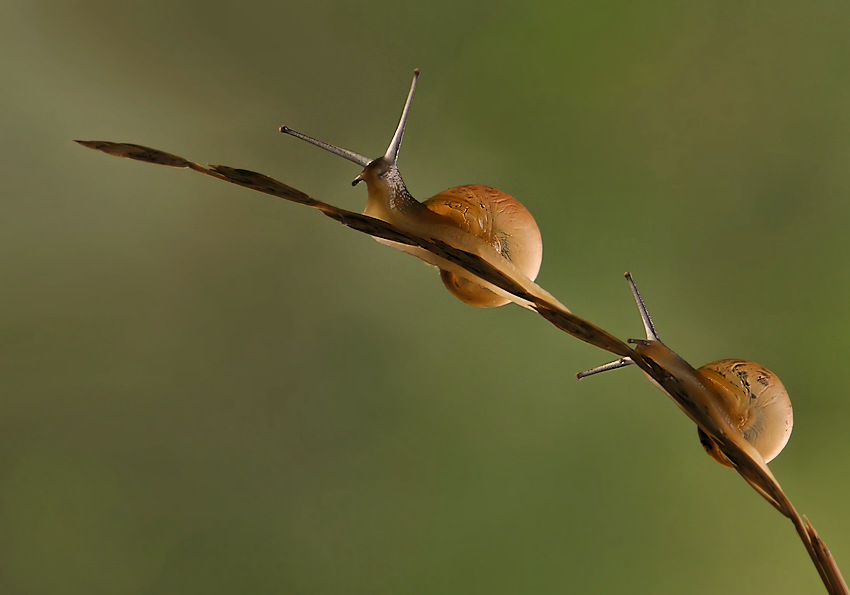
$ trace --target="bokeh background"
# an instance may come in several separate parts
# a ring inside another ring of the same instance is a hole
[[[362,208],[366,190],[348,186],[358,167],[276,132],[281,123],[367,155],[382,154],[397,122],[414,66],[423,70],[399,163],[412,193],[421,199],[458,184],[486,183],[516,195],[537,216],[546,244],[540,283],[581,315],[624,338],[642,335],[641,323],[621,273],[632,270],[664,340],[693,364],[734,356],[756,360],[777,372],[793,396],[796,424],[789,446],[771,467],[796,506],[812,519],[846,573],[850,572],[850,403],[846,386],[850,233],[850,6],[841,2],[478,2],[170,2],[5,0],[0,7],[0,591],[11,594],[282,593],[324,594],[457,593],[818,593],[823,588],[792,527],[737,476],[704,456],[691,423],[634,368],[577,382],[572,374],[610,359],[516,306],[478,311],[445,293],[434,270],[305,209],[187,172],[116,159],[81,148],[72,139],[101,139],[148,144],[201,162],[253,168],[348,209]]]

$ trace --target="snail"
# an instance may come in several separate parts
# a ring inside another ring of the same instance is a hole
[[[630,339],[633,350],[613,339],[600,329],[588,327],[585,341],[622,356],[617,360],[578,374],[578,378],[634,364],[680,408],[697,426],[700,443],[712,459],[737,471],[743,479],[793,524],[828,592],[834,595],[850,595],[850,591],[830,551],[808,519],[800,515],[766,464],[781,452],[789,440],[793,423],[792,407],[786,390],[775,375],[759,365],[745,360],[729,359],[715,361],[696,369],[661,342],[644,302],[630,274],[626,273],[626,277],[638,307],[646,334],[646,339]],[[578,319],[574,314],[568,314],[564,319]]]
[[[488,186],[468,185],[450,188],[422,202],[417,201],[407,189],[397,166],[398,156],[419,73],[417,69],[396,131],[384,155],[373,159],[313,138],[282,125],[280,131],[310,143],[364,167],[351,185],[366,182],[368,197],[364,214],[379,219],[407,232],[440,241],[473,253],[479,250],[481,240],[498,254],[518,268],[524,276],[533,281],[539,271],[542,259],[542,241],[539,229],[533,217],[525,207],[512,196]],[[440,268],[441,279],[448,290],[463,302],[480,307],[492,307],[507,304],[510,300],[460,273]],[[423,255],[407,246],[379,238],[380,242],[421,257]],[[432,260],[426,253],[424,260]]]
[[[740,359],[724,359],[708,363],[696,369],[660,341],[654,325],[631,275],[625,273],[639,309],[646,333],[646,340],[631,339],[636,356],[643,360],[644,365],[654,370],[653,374],[646,373],[650,380],[663,391],[668,392],[658,381],[658,377],[671,377],[688,393],[684,399],[673,399],[687,413],[705,414],[714,420],[719,428],[732,428],[750,444],[766,463],[774,459],[783,449],[789,440],[793,424],[792,406],[787,391],[776,375],[756,363]],[[699,441],[710,457],[722,465],[732,468],[737,467],[725,453],[723,447],[698,424]],[[579,378],[636,363],[633,357],[624,357],[613,362],[578,374]]]
[[[84,146],[113,155],[171,167],[188,168],[200,173],[314,208],[348,226],[373,236],[379,242],[415,256],[438,268],[444,285],[455,296],[466,303],[481,307],[499,306],[512,301],[532,310],[537,302],[550,304],[555,310],[569,312],[567,308],[534,282],[542,262],[542,242],[539,228],[528,210],[512,196],[488,186],[470,185],[451,188],[423,202],[416,201],[406,187],[397,166],[398,156],[419,73],[416,69],[398,126],[385,154],[375,160],[318,140],[281,125],[280,131],[313,144],[364,167],[351,184],[366,183],[368,194],[366,207],[362,215],[319,201],[292,187],[259,173],[222,166],[204,167],[176,155],[141,145],[103,141],[76,141]]]

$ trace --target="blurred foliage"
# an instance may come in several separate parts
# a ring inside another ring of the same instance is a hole
[[[847,574],[850,569],[850,513],[847,509],[850,401],[841,386],[846,357],[850,187],[850,6],[839,2],[472,2],[135,2],[0,2],[2,200],[0,204],[0,587],[2,593],[564,593],[819,593],[820,583],[791,526],[733,473],[711,462],[701,451],[692,425],[633,369],[576,382],[573,373],[606,361],[606,355],[561,333],[516,306],[480,311],[453,300],[428,268],[308,211],[190,174],[109,158],[72,144],[74,138],[137,142],[195,159],[262,171],[327,201],[357,209],[365,191],[348,187],[358,168],[276,132],[281,123],[367,155],[380,155],[394,130],[413,67],[423,69],[400,163],[411,191],[421,199],[460,183],[485,183],[517,195],[538,218],[547,247],[540,282],[579,314],[624,338],[642,333],[622,272],[632,270],[665,341],[695,365],[721,357],[747,357],[777,371],[793,397],[797,425],[787,450],[771,465],[790,498],[815,524]]]

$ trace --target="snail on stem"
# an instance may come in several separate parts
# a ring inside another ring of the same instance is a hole
[[[710,457],[723,465],[734,469],[758,492],[793,523],[829,593],[837,595],[846,595],[850,592],[829,550],[805,517],[801,517],[766,464],[784,448],[789,439],[793,423],[792,409],[788,395],[778,378],[761,366],[745,360],[729,359],[716,361],[696,369],[661,342],[642,298],[630,274],[625,273],[638,307],[646,333],[646,339],[629,339],[629,343],[635,345],[632,353],[612,362],[578,374],[579,378],[636,364],[655,385],[668,395],[697,426],[700,441]]]
[[[379,242],[415,256],[439,268],[443,283],[451,293],[466,303],[482,307],[499,306],[513,301],[526,307],[533,307],[531,296],[567,309],[534,282],[542,261],[542,242],[539,230],[531,214],[512,196],[487,186],[469,185],[451,188],[423,202],[416,201],[407,189],[397,166],[399,152],[419,73],[416,69],[398,126],[385,154],[375,159],[315,139],[282,125],[280,131],[313,144],[355,163],[364,168],[351,185],[366,182],[368,197],[364,213],[359,215],[311,198],[299,191],[261,174],[222,166],[204,167],[177,156],[139,145],[101,141],[76,141],[84,146],[110,154],[162,165],[185,168],[315,208],[349,226],[374,236]],[[477,274],[482,267],[487,274],[510,280],[494,283]],[[446,258],[446,251],[458,255],[464,262],[459,266],[455,259]]]
[[[781,384],[764,369],[738,360],[722,360],[696,370],[661,343],[634,282],[627,273],[648,337],[626,343],[573,313],[533,281],[540,267],[542,252],[539,231],[530,214],[513,198],[485,186],[467,186],[450,189],[420,204],[406,189],[397,166],[398,154],[418,75],[417,70],[396,132],[384,156],[372,160],[350,151],[332,146],[281,126],[281,130],[359,164],[364,169],[353,182],[366,181],[368,197],[363,215],[325,203],[270,177],[252,171],[224,166],[205,167],[170,153],[135,144],[100,141],[77,141],[81,145],[113,155],[171,167],[183,168],[316,209],[331,218],[438,267],[445,285],[453,295],[470,304],[487,307],[513,302],[535,311],[563,331],[620,357],[617,361],[579,375],[583,376],[632,364],[636,365],[696,423],[701,443],[715,460],[738,471],[748,483],[793,523],[830,594],[850,594],[831,554],[810,523],[799,515],[766,465],[786,444],[791,428],[791,408]]]
[[[628,340],[635,346],[635,351],[644,361],[651,361],[692,390],[692,399],[696,407],[707,412],[718,412],[758,451],[766,463],[775,458],[788,442],[793,424],[793,413],[788,393],[775,374],[753,362],[737,359],[725,359],[712,362],[695,369],[660,341],[654,325],[631,275],[626,273],[627,278],[638,306],[647,336],[645,340]],[[717,445],[698,427],[700,442],[711,458],[727,467],[733,466]],[[580,378],[633,364],[634,359],[626,357],[575,375]],[[658,386],[654,378],[648,375],[649,379]]]
[[[536,277],[542,261],[542,241],[539,230],[531,214],[512,196],[487,186],[470,185],[451,188],[423,202],[417,201],[407,189],[397,165],[399,152],[419,73],[417,69],[396,131],[384,155],[374,160],[310,137],[282,125],[280,131],[310,143],[355,163],[364,168],[351,184],[365,182],[369,193],[364,214],[389,223],[409,233],[440,241],[483,257],[530,280]],[[507,304],[509,299],[468,278],[468,274],[448,270],[443,263],[427,251],[378,238],[380,242],[415,255],[441,268],[441,279],[449,291],[464,302],[481,307],[491,307]]]

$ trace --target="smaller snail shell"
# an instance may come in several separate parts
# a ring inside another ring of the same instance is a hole
[[[539,229],[533,217],[527,209],[512,196],[490,187],[478,185],[467,185],[450,188],[423,202],[429,210],[444,217],[461,230],[479,238],[492,247],[503,257],[513,263],[532,281],[537,277],[542,261],[542,241]],[[477,283],[449,271],[441,270],[441,278],[445,286],[454,296],[471,305],[482,307],[492,307],[504,305],[509,301]]]
[[[765,462],[769,462],[779,454],[789,440],[793,424],[792,406],[787,392],[777,376],[762,366],[746,360],[734,359],[723,359],[699,367],[698,372],[722,400],[732,424],[761,455]],[[699,430],[700,441],[708,454],[719,463],[731,467],[730,462],[703,432]]]

